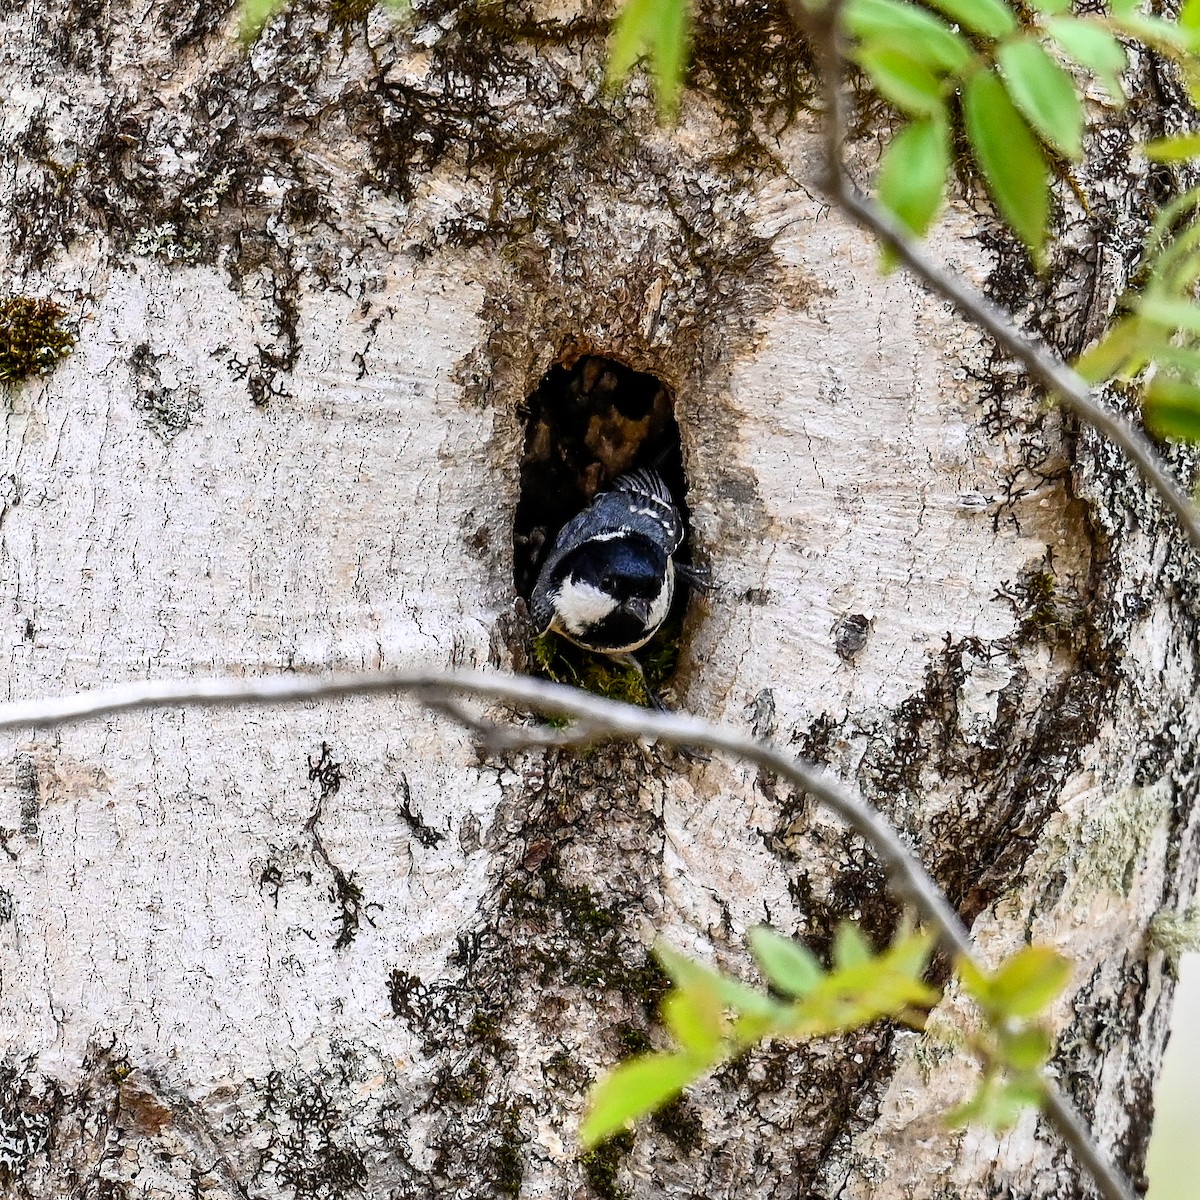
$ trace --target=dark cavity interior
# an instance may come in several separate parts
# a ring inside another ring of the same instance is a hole
[[[540,566],[561,527],[623,473],[643,467],[654,467],[665,480],[687,524],[686,487],[679,431],[671,392],[660,379],[601,356],[587,355],[554,364],[525,403],[526,437],[514,531],[514,584],[519,595],[530,598]],[[677,558],[688,563],[689,536]]]

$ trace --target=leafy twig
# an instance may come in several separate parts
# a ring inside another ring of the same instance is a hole
[[[844,73],[840,19],[842,0],[831,0],[823,7],[812,11],[799,0],[791,0],[791,10],[796,21],[812,36],[818,55],[825,108],[823,125],[824,169],[818,185],[835,206],[876,237],[907,267],[937,293],[954,305],[963,316],[986,331],[1001,349],[1022,364],[1033,378],[1085,423],[1121,449],[1179,521],[1194,548],[1200,550],[1200,514],[1183,493],[1148,439],[1117,413],[1102,404],[1081,376],[1053,353],[1017,329],[1011,318],[973,289],[935,263],[899,221],[857,188],[847,172],[842,153],[845,135],[842,82]]]

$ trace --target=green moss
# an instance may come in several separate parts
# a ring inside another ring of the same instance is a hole
[[[484,1009],[480,1009],[473,1016],[467,1027],[466,1034],[474,1042],[491,1042],[498,1036],[500,1027],[500,1018],[498,1013]]]
[[[374,7],[375,0],[329,0],[328,9],[331,22],[335,27],[344,27],[356,24],[364,20]]]
[[[1169,816],[1171,801],[1171,788],[1160,781],[1145,787],[1132,787],[1104,799],[1101,804],[1092,806],[1074,827],[1062,831],[1056,841],[1061,854],[1072,863],[1074,870],[1074,890],[1082,899],[1106,891],[1127,897],[1131,892],[1139,865],[1152,840]]]
[[[618,1173],[622,1160],[632,1151],[634,1140],[632,1133],[626,1131],[616,1135],[603,1144],[585,1153],[581,1159],[585,1179],[592,1193],[601,1200],[626,1200],[628,1193],[618,1184]]]
[[[594,1076],[575,1056],[565,1050],[557,1050],[545,1062],[542,1067],[543,1076],[558,1092],[577,1095],[583,1093],[593,1082]]]
[[[693,50],[688,82],[717,101],[739,135],[741,159],[761,147],[765,157],[770,138],[760,140],[763,127],[773,136],[789,126],[800,113],[811,110],[815,87],[815,74],[806,40],[784,5],[765,3],[760,0],[735,0],[730,4],[702,0],[693,27]]]
[[[274,1165],[274,1175],[281,1188],[297,1200],[334,1200],[363,1193],[369,1179],[368,1165],[354,1143],[352,1101],[344,1088],[345,1078],[339,1080],[320,1074],[287,1076],[280,1072],[271,1072],[262,1089],[263,1118],[276,1117],[262,1123],[270,1132],[270,1141],[263,1151],[264,1157]]]
[[[645,1029],[630,1022],[623,1022],[617,1026],[616,1034],[619,1048],[618,1058],[624,1060],[652,1050],[652,1044]]]
[[[914,1062],[925,1084],[957,1053],[964,1053],[966,1048],[962,1034],[952,1025],[939,1020],[935,1026],[932,1017],[913,1049]]]
[[[530,950],[527,963],[540,987],[559,981],[577,987],[611,989],[638,1005],[650,1020],[671,983],[654,957],[640,947],[630,953],[621,936],[624,924],[621,904],[605,905],[589,888],[564,883],[553,873],[531,880],[519,877],[508,884],[501,900],[502,908],[519,922],[539,926],[544,934]]]
[[[651,1119],[651,1124],[680,1150],[686,1153],[693,1151],[701,1144],[703,1137],[703,1125],[692,1106],[681,1097],[670,1102],[655,1112]]]
[[[1060,619],[1056,599],[1056,580],[1052,573],[1043,570],[1029,573],[1024,580],[1024,597],[1028,609],[1022,620],[1021,635],[1023,640],[1033,640],[1039,634],[1043,634],[1058,624]]]
[[[1064,584],[1050,569],[1024,571],[1015,583],[1006,583],[997,596],[1010,604],[1018,621],[1017,642],[1022,645],[1041,643],[1068,650],[1079,650],[1088,636],[1088,612],[1077,591],[1069,582]]]
[[[502,1197],[519,1197],[523,1176],[523,1164],[519,1148],[528,1140],[522,1133],[519,1121],[519,1112],[515,1106],[507,1110],[501,1128],[499,1141],[493,1153],[492,1185],[496,1194]]]
[[[635,669],[614,662],[604,656],[590,653],[550,632],[536,638],[533,649],[535,659],[541,672],[552,681],[576,686],[603,697],[641,706],[650,706],[650,700],[641,677]]]
[[[481,1103],[485,1099],[486,1091],[491,1075],[487,1067],[476,1057],[465,1063],[453,1063],[442,1066],[436,1073],[431,1091],[431,1099],[439,1105],[451,1104],[462,1105]]]
[[[62,325],[67,313],[59,304],[49,300],[18,296],[0,300],[0,382],[15,382],[34,376],[47,376],[58,363],[70,353],[75,344],[75,336]]]
[[[606,698],[645,707],[654,707],[650,693],[658,694],[672,676],[678,663],[681,620],[667,622],[638,656],[644,673],[614,661],[606,656],[592,653],[553,633],[542,634],[533,642],[533,656],[541,674],[553,681],[575,686]]]

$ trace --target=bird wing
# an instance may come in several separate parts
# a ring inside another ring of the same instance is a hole
[[[657,526],[668,556],[673,555],[683,540],[684,531],[682,519],[669,489],[659,474],[650,467],[620,476],[614,483],[612,492],[605,495],[624,497],[629,501],[629,511],[632,518],[647,518]],[[631,519],[631,527],[638,528],[637,524]]]

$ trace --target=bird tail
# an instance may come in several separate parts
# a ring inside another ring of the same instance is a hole
[[[652,468],[644,468],[621,475],[614,482],[612,491],[654,499],[665,504],[673,506],[674,500],[670,491],[660,475]]]

